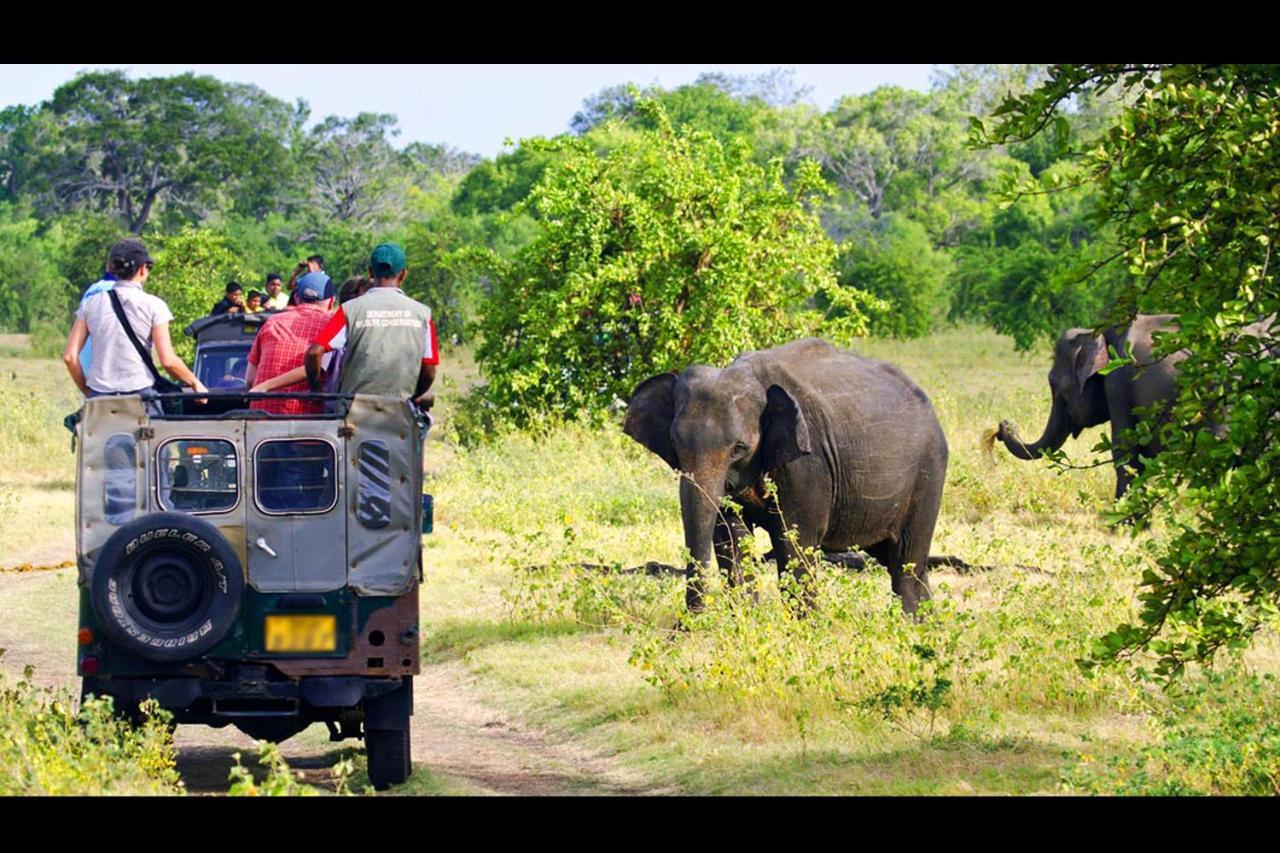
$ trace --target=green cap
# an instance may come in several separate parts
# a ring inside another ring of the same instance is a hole
[[[397,274],[406,268],[406,261],[404,251],[399,245],[392,243],[385,243],[377,246],[372,252],[370,258],[370,269],[376,277],[387,278]]]

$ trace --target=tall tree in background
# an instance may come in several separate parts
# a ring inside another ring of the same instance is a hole
[[[989,176],[988,158],[965,151],[967,124],[956,99],[938,93],[930,94],[885,85],[865,95],[845,96],[814,127],[802,150],[819,160],[830,179],[873,219],[895,209],[923,222],[939,245],[952,245],[979,219],[973,205],[964,204],[967,195],[972,196],[972,187]]]
[[[18,201],[31,176],[34,163],[34,149],[33,140],[36,130],[37,108],[19,105],[0,110],[0,201]]]
[[[396,166],[400,164],[400,159],[389,139],[399,134],[395,116],[388,114],[361,113],[354,118],[328,117],[310,130],[305,151],[301,155],[316,207],[323,215],[345,223],[364,224],[389,216],[394,210],[396,203],[394,192],[397,188]]]
[[[217,196],[232,180],[278,165],[287,127],[261,121],[263,114],[284,115],[281,104],[255,88],[188,74],[131,81],[123,72],[96,72],[83,74],[55,91],[33,142],[39,171],[31,177],[33,187],[43,191],[43,210],[53,212],[81,206],[112,211],[131,232],[140,234],[159,205],[198,218],[216,203]]]
[[[1177,312],[1181,328],[1159,340],[1159,352],[1190,351],[1179,367],[1180,394],[1162,437],[1166,448],[1137,480],[1118,509],[1119,517],[1139,521],[1167,519],[1169,533],[1158,542],[1157,568],[1143,573],[1138,624],[1125,624],[1099,641],[1094,657],[1104,660],[1150,648],[1157,654],[1157,674],[1175,676],[1188,661],[1206,659],[1223,646],[1240,647],[1280,613],[1280,411],[1280,330],[1252,325],[1280,311],[1273,247],[1280,234],[1280,66],[1066,65],[1053,67],[1045,83],[1027,94],[1005,99],[982,137],[993,143],[1011,143],[1032,138],[1059,119],[1064,105],[1081,96],[1120,92],[1128,106],[1086,159],[1087,175],[1098,194],[1097,213],[1116,230],[1117,262],[1126,265],[1135,282],[1123,290],[1105,321],[1121,321],[1144,309]]]

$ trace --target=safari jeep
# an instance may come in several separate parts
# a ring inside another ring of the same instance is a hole
[[[318,721],[327,725],[331,739],[364,738],[371,782],[378,790],[405,781],[411,772],[409,720],[412,710],[412,678],[419,670],[418,589],[422,574],[421,533],[430,529],[430,497],[422,494],[421,418],[406,400],[360,395],[292,395],[329,400],[334,414],[280,416],[249,408],[253,394],[213,392],[203,407],[189,395],[166,395],[163,406],[132,396],[88,399],[79,426],[76,495],[79,608],[78,665],[85,694],[112,696],[117,710],[136,719],[139,702],[152,696],[182,724],[234,725],[252,737],[280,742]]]

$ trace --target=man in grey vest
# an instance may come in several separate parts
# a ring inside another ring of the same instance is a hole
[[[312,391],[320,391],[321,363],[325,353],[341,348],[345,349],[338,390],[342,394],[373,394],[420,400],[433,383],[439,358],[438,343],[430,309],[404,294],[402,286],[407,273],[404,250],[396,244],[385,243],[376,247],[371,254],[369,275],[374,284],[364,295],[342,304],[306,352],[305,365],[308,383]]]

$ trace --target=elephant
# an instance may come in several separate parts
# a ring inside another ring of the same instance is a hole
[[[1150,458],[1161,449],[1158,437],[1145,444],[1128,444],[1123,434],[1137,423],[1135,408],[1163,406],[1165,411],[1157,414],[1153,428],[1163,424],[1176,393],[1177,365],[1189,355],[1184,349],[1157,359],[1153,352],[1153,332],[1176,330],[1176,314],[1137,315],[1129,325],[1108,327],[1099,337],[1092,330],[1075,328],[1064,331],[1055,345],[1053,364],[1048,375],[1052,401],[1048,420],[1040,438],[1031,444],[1023,443],[1011,422],[1001,421],[995,435],[1015,457],[1025,460],[1038,458],[1046,451],[1058,450],[1070,435],[1076,438],[1084,429],[1110,422],[1113,462],[1116,473],[1115,499],[1123,497],[1133,479],[1145,469],[1141,457]],[[1122,355],[1132,347],[1134,362],[1102,376],[1098,372],[1110,362],[1109,346]]]
[[[710,568],[712,549],[730,584],[746,583],[738,557],[740,540],[758,526],[770,536],[780,578],[788,569],[799,584],[801,613],[813,606],[813,580],[801,549],[816,548],[829,553],[861,548],[889,570],[892,588],[906,613],[915,614],[919,601],[929,599],[928,556],[943,491],[948,454],[947,442],[928,397],[897,366],[863,357],[818,338],[807,338],[769,349],[740,354],[727,368],[691,365],[679,373],[661,373],[639,384],[630,398],[623,431],[682,474],[679,491],[685,544],[692,560],[686,566],[686,608],[695,613],[704,607],[702,571]],[[741,509],[721,509],[722,497],[730,497]],[[767,488],[766,474],[776,488]]]

